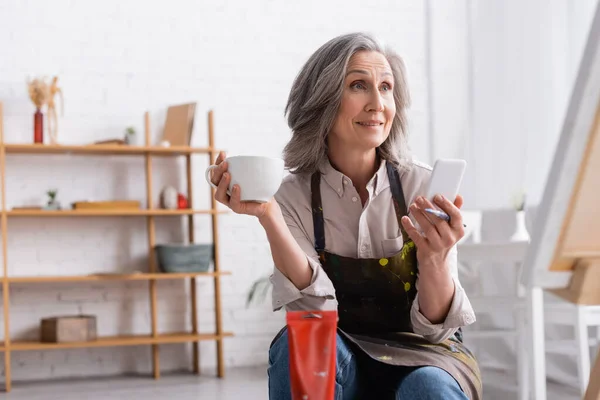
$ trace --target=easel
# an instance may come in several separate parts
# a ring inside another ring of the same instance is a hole
[[[533,231],[532,239],[525,261],[521,280],[528,293],[528,319],[532,352],[533,382],[533,399],[546,400],[546,382],[544,344],[543,290],[548,290],[568,301],[577,304],[600,305],[600,4],[595,13],[557,148]],[[584,400],[600,400],[600,357],[596,357]]]

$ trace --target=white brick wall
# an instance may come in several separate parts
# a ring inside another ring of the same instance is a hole
[[[331,37],[349,31],[363,30],[377,33],[404,56],[408,64],[413,100],[411,117],[413,151],[425,158],[428,146],[424,41],[424,6],[422,1],[382,1],[375,3],[354,0],[285,2],[262,1],[242,2],[171,1],[166,3],[109,0],[95,2],[55,1],[0,1],[0,101],[4,101],[6,142],[32,142],[33,108],[26,93],[26,76],[58,75],[65,95],[65,113],[58,123],[60,143],[85,143],[121,135],[126,125],[133,125],[143,133],[143,112],[152,112],[152,136],[158,138],[168,104],[198,101],[198,110],[193,140],[194,145],[206,144],[206,111],[214,108],[217,145],[232,154],[248,153],[278,156],[289,135],[282,112],[294,76],[312,51]],[[8,251],[9,273],[15,275],[66,274],[125,271],[145,268],[144,256],[147,250],[145,219],[140,218],[36,219],[9,219]],[[224,342],[227,367],[265,363],[269,341],[283,324],[284,313],[271,314],[269,302],[247,309],[243,301],[253,280],[271,271],[272,265],[264,233],[251,217],[228,215],[220,218],[222,268],[234,273],[223,280],[223,327],[236,335]],[[58,199],[65,204],[82,199],[130,198],[145,201],[144,160],[133,157],[25,156],[10,155],[7,164],[7,206],[43,202],[47,188],[58,187]],[[100,334],[106,335],[150,332],[147,282],[111,283],[39,285],[17,284],[10,290],[12,338],[35,338],[40,317],[79,312],[97,314]],[[150,347],[13,352],[13,379],[22,380],[135,372],[148,373],[151,369]],[[159,282],[159,329],[164,332],[189,328],[189,306],[185,296],[190,287],[182,282]],[[184,190],[182,162],[155,159],[154,197],[167,182]],[[214,329],[212,281],[202,279],[198,285],[201,332]],[[184,345],[161,346],[161,366],[164,370],[190,367],[189,347]],[[207,164],[205,155],[194,158],[195,208],[206,208],[209,204],[203,172]],[[157,242],[179,240],[184,237],[184,220],[160,218],[157,222]],[[215,365],[214,343],[201,343],[201,361],[204,372]],[[196,227],[197,241],[210,239],[210,219],[199,215]]]

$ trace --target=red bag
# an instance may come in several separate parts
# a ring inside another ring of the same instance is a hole
[[[292,400],[333,400],[335,388],[336,362],[337,311],[288,311],[287,315],[288,339]]]

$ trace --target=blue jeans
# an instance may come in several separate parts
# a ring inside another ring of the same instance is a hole
[[[374,398],[382,399],[447,400],[466,400],[467,398],[454,378],[444,370],[436,367],[407,367],[386,365],[366,357],[359,358],[343,337],[337,334],[337,344],[335,390],[335,400],[364,399]],[[291,400],[291,392],[289,374],[289,358],[287,329],[273,342],[269,352],[268,381],[270,400]]]

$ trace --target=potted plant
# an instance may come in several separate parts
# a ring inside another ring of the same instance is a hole
[[[48,199],[46,206],[44,208],[47,210],[59,210],[61,209],[60,204],[56,199],[57,191],[56,189],[52,189],[47,191]]]
[[[125,132],[125,136],[124,140],[126,144],[131,145],[132,145],[136,144],[136,131],[134,127],[130,126],[126,128]]]
[[[253,301],[257,301],[261,302],[265,299],[271,288],[271,284],[269,276],[264,276],[255,281],[249,291],[247,297],[246,306],[248,307]]]
[[[516,226],[514,234],[511,237],[511,241],[530,241],[530,236],[526,227],[525,211],[526,203],[526,195],[524,191],[521,191],[515,198],[514,202],[514,206],[516,213]]]

